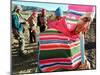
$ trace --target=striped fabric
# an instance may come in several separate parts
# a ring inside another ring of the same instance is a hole
[[[70,31],[72,31],[76,28],[78,20],[79,20],[79,18],[88,12],[92,12],[91,16],[92,14],[93,16],[93,12],[95,12],[95,6],[83,5],[69,5],[68,7],[68,11],[66,16],[67,26]]]
[[[80,12],[73,10],[69,9],[66,17],[67,25],[67,26],[70,32],[71,31],[75,30],[75,29],[77,25],[77,23],[80,17],[86,13],[84,12]]]
[[[94,12],[95,6],[91,5],[77,5],[71,4],[67,7],[70,9],[73,9],[80,12],[80,11],[87,12]]]
[[[69,9],[67,14],[66,17],[62,17],[62,19],[58,21],[56,21],[49,23],[49,26],[51,26],[51,28],[55,28],[53,29],[48,29],[48,30],[40,34],[40,48],[39,61],[40,59],[39,63],[39,67],[42,72],[50,72],[57,71],[61,69],[68,70],[72,70],[78,68],[79,64],[80,66],[81,61],[81,57],[80,42],[79,37],[73,34],[74,33],[68,33],[74,31],[77,25],[77,23],[80,17],[86,13],[89,12],[93,12],[92,9],[93,11],[93,6],[89,6],[73,5],[69,5],[68,8]],[[55,29],[59,30],[58,31],[54,30]],[[61,32],[63,33],[60,33]]]
[[[80,41],[79,40],[75,41],[68,40],[68,37],[65,36],[61,33],[57,31],[50,29],[50,30],[48,29],[47,31],[40,34],[40,51],[39,60],[40,58],[39,66],[42,72],[51,72],[56,71],[60,69],[71,70],[76,69],[79,65],[81,61],[81,56],[80,47],[80,43],[79,45]]]

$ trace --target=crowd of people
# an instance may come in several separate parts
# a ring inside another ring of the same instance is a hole
[[[25,49],[25,37],[23,33],[24,33],[24,25],[28,25],[29,27],[29,42],[32,43],[36,43],[38,41],[37,36],[40,32],[44,32],[46,29],[47,25],[46,10],[47,9],[42,9],[41,11],[41,15],[40,13],[39,15],[37,11],[33,11],[30,17],[27,19],[22,16],[24,14],[29,14],[31,13],[27,13],[23,11],[21,6],[15,6],[15,7],[12,13],[12,30],[15,40],[16,38],[19,42],[19,46],[20,50],[19,48],[19,53],[26,54],[27,52]]]

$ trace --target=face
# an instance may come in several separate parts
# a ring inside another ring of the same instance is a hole
[[[22,11],[22,7],[20,6],[16,6],[16,11],[17,13],[21,13]]]
[[[17,13],[21,13],[23,11],[19,9],[16,10]]]
[[[46,10],[44,8],[42,11],[42,15],[45,16],[46,14]]]
[[[82,25],[86,24],[90,22],[91,22],[91,13],[87,13],[81,17],[80,18],[77,24]]]
[[[56,16],[56,19],[59,20],[61,19],[61,16]]]
[[[81,16],[77,24],[76,33],[80,33],[81,31],[84,32],[85,32],[89,29],[91,21],[92,21],[91,16],[93,14],[89,13],[84,14],[86,15]]]

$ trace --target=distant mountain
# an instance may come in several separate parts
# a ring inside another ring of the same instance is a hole
[[[27,10],[32,11],[36,11],[34,10],[41,11],[42,9],[42,8],[29,6],[22,6],[22,7],[24,11],[29,11]]]

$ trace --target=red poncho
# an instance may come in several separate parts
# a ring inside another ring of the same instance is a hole
[[[54,20],[56,21],[52,20],[48,20],[48,28],[53,28],[61,32],[65,35],[69,37],[69,40],[75,40],[79,39],[79,34],[75,34],[74,28],[75,30],[76,25],[71,26],[71,27],[67,24],[66,19],[66,17],[63,17],[59,20]]]

